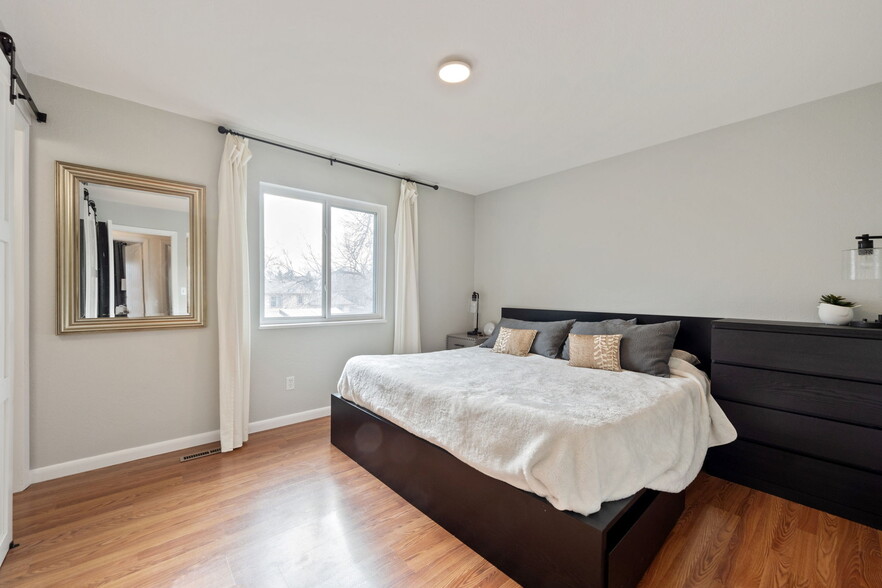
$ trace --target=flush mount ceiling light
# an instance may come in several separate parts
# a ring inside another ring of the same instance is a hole
[[[438,74],[441,80],[447,83],[461,83],[470,77],[470,66],[467,62],[458,60],[444,62],[439,69]]]

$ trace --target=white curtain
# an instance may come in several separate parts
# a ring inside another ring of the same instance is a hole
[[[393,353],[420,353],[418,258],[418,192],[415,183],[401,180],[400,196],[394,238],[395,242],[395,296]]]
[[[124,249],[124,260],[126,276],[126,306],[128,310],[128,317],[146,317],[145,308],[144,283],[143,254],[143,244],[136,242],[129,242]]]
[[[83,310],[83,318],[97,318],[98,314],[98,258],[96,217],[87,200],[81,199],[81,217],[83,221],[83,270],[85,277],[85,284]]]
[[[247,164],[251,156],[247,140],[227,134],[218,179],[218,192],[219,210],[217,244],[217,283],[219,350],[220,435],[222,452],[227,452],[239,447],[248,439],[250,392],[250,309],[247,237]]]
[[[116,270],[114,260],[113,222],[110,219],[106,220],[108,251],[109,258],[108,269],[108,281],[109,305],[108,303],[109,312],[108,317],[115,317],[115,274]]]

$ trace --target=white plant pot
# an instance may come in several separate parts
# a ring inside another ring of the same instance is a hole
[[[818,314],[821,321],[826,324],[833,325],[846,325],[852,321],[854,317],[854,307],[846,307],[834,305],[826,303],[821,303],[818,307]]]

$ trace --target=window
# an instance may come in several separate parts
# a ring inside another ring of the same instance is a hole
[[[386,206],[269,184],[261,182],[261,325],[294,324],[382,319],[384,315],[384,279]]]

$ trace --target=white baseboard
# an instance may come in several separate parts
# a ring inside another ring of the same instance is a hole
[[[220,442],[219,430],[198,434],[83,458],[30,470],[30,484],[37,483],[148,457],[209,443]],[[249,433],[253,433],[307,421],[330,415],[330,406],[249,423]]]
[[[249,425],[249,433],[253,433],[316,419],[330,415],[330,406],[314,409],[273,418],[260,421],[251,422]]]

